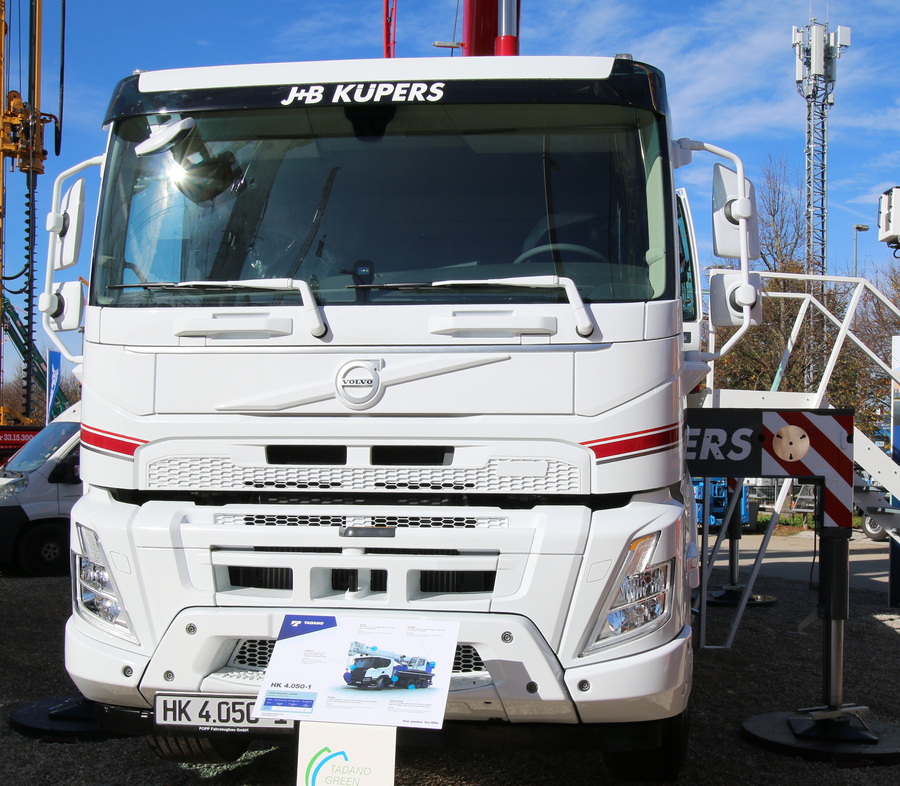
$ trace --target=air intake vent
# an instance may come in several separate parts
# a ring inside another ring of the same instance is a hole
[[[293,571],[288,568],[271,568],[236,566],[228,566],[229,581],[233,588],[245,588],[287,590],[293,590]]]
[[[453,666],[453,673],[462,673],[485,672],[487,670],[477,650],[473,646],[460,644],[456,648]]]
[[[331,586],[334,591],[349,592],[357,592],[361,589],[359,571],[355,569],[333,569],[331,573]],[[371,570],[367,589],[372,592],[385,592],[387,588],[387,570]]]
[[[469,593],[492,592],[494,588],[496,573],[492,571],[421,571],[420,576],[420,591],[424,593],[451,593],[456,594]]]
[[[418,576],[418,591],[423,595],[481,593],[491,593],[495,587],[496,571],[419,571]],[[228,565],[228,578],[232,589],[278,590],[289,591],[293,589],[293,571],[289,568],[268,568]],[[388,590],[388,571],[380,569],[334,568],[330,570],[330,587],[333,592],[358,592],[362,590],[381,593]]]
[[[454,452],[452,447],[429,446],[372,446],[371,451],[371,465],[376,466],[448,466],[452,464]]]
[[[241,641],[235,649],[228,663],[231,667],[256,671],[262,671],[267,668],[275,643],[275,639],[246,639]]]
[[[329,465],[342,466],[347,464],[347,450],[346,446],[326,445],[315,445],[285,446],[280,445],[266,447],[266,456],[268,464],[293,465],[308,465],[313,466]]]

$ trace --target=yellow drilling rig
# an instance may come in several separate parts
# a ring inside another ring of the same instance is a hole
[[[37,177],[42,174],[48,153],[45,147],[45,127],[52,122],[55,130],[55,151],[58,156],[61,139],[64,51],[61,45],[60,66],[60,96],[58,116],[40,110],[41,94],[43,11],[43,0],[31,0],[27,20],[19,19],[11,26],[12,4],[0,0],[0,74],[3,80],[2,118],[0,122],[0,150],[3,160],[0,170],[0,274],[2,278],[2,350],[13,346],[22,359],[24,385],[21,396],[10,396],[0,407],[0,426],[31,425],[42,422],[44,414],[44,398],[47,380],[46,362],[35,343],[36,318],[34,296],[36,230],[35,219]],[[21,172],[25,177],[24,217],[25,241],[25,259],[13,265],[7,263],[5,230],[10,209],[6,202],[6,172]],[[18,60],[20,89],[11,89],[10,30],[20,28],[19,42],[27,24],[27,66],[23,66],[25,45],[21,43]],[[65,0],[61,0],[60,42],[64,41],[65,19]],[[9,295],[22,297],[23,305],[18,309],[10,299]],[[2,354],[0,354],[0,379],[4,379]],[[3,440],[0,434],[0,457],[3,452]]]

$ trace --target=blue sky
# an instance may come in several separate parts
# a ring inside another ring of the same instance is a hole
[[[834,30],[839,24],[852,28],[852,44],[839,59],[835,103],[829,114],[829,269],[838,274],[852,270],[853,224],[869,224],[873,229],[859,235],[859,270],[871,275],[891,262],[891,253],[876,237],[878,194],[900,182],[900,97],[896,35],[900,22],[899,0],[699,0],[649,0],[625,3],[620,0],[522,0],[522,55],[609,55],[626,52],[665,71],[676,137],[688,136],[730,148],[742,156],[754,180],[770,157],[783,159],[803,182],[806,104],[796,91],[791,28],[804,26],[812,16]],[[381,57],[381,0],[272,0],[257,4],[232,0],[157,0],[152,5],[84,0],[69,4],[65,110],[62,155],[48,158],[47,173],[40,181],[38,204],[42,227],[56,173],[103,151],[105,137],[99,125],[115,83],[135,70],[253,62]],[[398,56],[449,56],[431,43],[453,39],[457,0],[398,0]],[[701,261],[712,263],[707,215],[712,157],[695,153],[694,164],[678,172],[679,181],[689,191],[701,241]],[[42,110],[57,112],[58,4],[45,0],[45,65]],[[7,266],[15,266],[21,245],[16,229],[21,175],[8,174]],[[11,37],[14,50],[21,25],[13,16]],[[46,243],[42,235],[37,257],[43,266]],[[10,88],[18,88],[14,52]]]

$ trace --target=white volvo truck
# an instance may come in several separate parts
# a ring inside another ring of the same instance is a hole
[[[675,191],[673,169],[701,148],[732,158],[740,176],[716,180],[719,254],[744,257],[728,298],[746,327],[754,294],[746,273],[751,212],[740,161],[710,144],[671,140],[663,75],[629,58],[470,57],[277,64],[148,72],[121,81],[107,112],[108,151],[60,175],[55,188],[47,287],[40,304],[51,331],[83,329],[83,354],[70,354],[83,381],[82,475],[86,491],[72,513],[74,609],[66,631],[66,664],[72,679],[108,727],[148,735],[160,756],[215,761],[238,756],[254,735],[285,733],[285,725],[248,716],[285,614],[331,614],[458,621],[459,639],[445,721],[539,724],[593,730],[615,764],[672,774],[683,757],[692,674],[690,593],[696,575],[695,514],[683,440],[685,395],[709,370],[699,349],[699,282],[688,213]],[[102,183],[86,307],[77,281],[55,281],[79,256],[82,180],[63,195],[63,183],[90,165],[102,165]]]

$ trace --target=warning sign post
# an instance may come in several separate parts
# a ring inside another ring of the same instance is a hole
[[[687,457],[691,474],[696,477],[756,477],[795,478],[817,484],[816,529],[821,541],[819,588],[819,613],[823,621],[823,702],[821,706],[755,716],[743,722],[744,733],[757,743],[795,754],[846,762],[863,760],[900,761],[900,733],[890,726],[861,720],[866,707],[843,703],[844,622],[849,618],[849,544],[852,528],[853,494],[853,413],[849,410],[784,410],[700,409],[687,411]],[[777,518],[772,518],[738,612],[738,619],[743,610]],[[786,498],[787,484],[776,505],[776,513]],[[701,614],[705,616],[705,598],[701,592]]]

